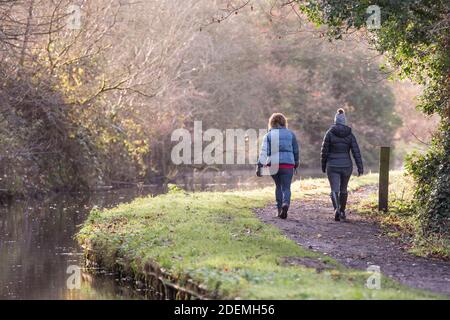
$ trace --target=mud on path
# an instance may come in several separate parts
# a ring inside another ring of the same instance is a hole
[[[325,194],[314,199],[308,198],[292,202],[287,220],[282,220],[275,216],[276,209],[272,206],[256,210],[258,217],[262,220],[279,228],[291,239],[307,249],[323,253],[335,259],[347,267],[366,270],[369,265],[379,265],[383,274],[411,287],[425,289],[437,293],[450,295],[450,262],[418,257],[408,253],[402,249],[402,245],[395,239],[382,234],[382,230],[379,225],[368,217],[363,216],[351,211],[353,203],[359,198],[374,192],[373,187],[366,187],[349,194],[349,201],[346,222],[335,222],[330,199]]]

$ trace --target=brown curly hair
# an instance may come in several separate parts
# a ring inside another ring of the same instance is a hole
[[[281,113],[273,113],[269,119],[268,126],[268,128],[269,130],[275,127],[288,127],[288,122],[286,117]]]

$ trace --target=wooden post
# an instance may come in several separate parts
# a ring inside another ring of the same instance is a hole
[[[390,147],[381,147],[380,150],[379,178],[379,202],[378,207],[379,211],[388,211],[388,204],[389,182],[389,171],[390,151]]]

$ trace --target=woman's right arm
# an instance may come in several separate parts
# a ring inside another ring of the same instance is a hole
[[[295,134],[293,133],[292,132],[293,137],[292,142],[293,152],[294,156],[295,168],[298,168],[299,164],[299,158],[300,150],[298,142]]]
[[[351,151],[356,164],[358,169],[358,174],[361,175],[362,175],[364,171],[363,168],[363,164],[360,149],[357,141],[355,136],[354,136],[352,132],[351,139]]]

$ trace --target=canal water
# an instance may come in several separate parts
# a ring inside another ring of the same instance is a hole
[[[61,194],[40,200],[32,199],[26,199],[14,200],[7,205],[0,206],[0,299],[140,299],[144,296],[125,279],[118,279],[117,275],[105,273],[102,269],[82,273],[81,289],[70,290],[67,283],[74,270],[73,266],[84,267],[83,254],[74,237],[78,231],[93,207],[106,208],[112,207],[120,203],[132,201],[136,197],[162,193],[164,189],[157,187],[147,187],[98,192],[86,194]],[[257,186],[272,185],[271,179],[267,177],[256,182],[255,180],[234,182],[222,180],[209,184],[204,183],[198,184],[188,182],[185,189],[196,190],[252,189]]]
[[[83,254],[74,237],[90,211],[95,206],[105,208],[113,206],[121,202],[128,202],[140,195],[137,190],[129,189],[119,191],[95,193],[89,195],[77,194],[64,194],[42,200],[31,199],[14,201],[8,205],[0,207],[0,299],[131,299],[141,297],[135,290],[131,290],[125,283],[112,274],[106,274],[100,270],[96,274],[82,273],[81,289],[77,290],[69,290],[67,282],[73,271],[72,266],[83,266]],[[145,193],[153,193],[149,189]]]

